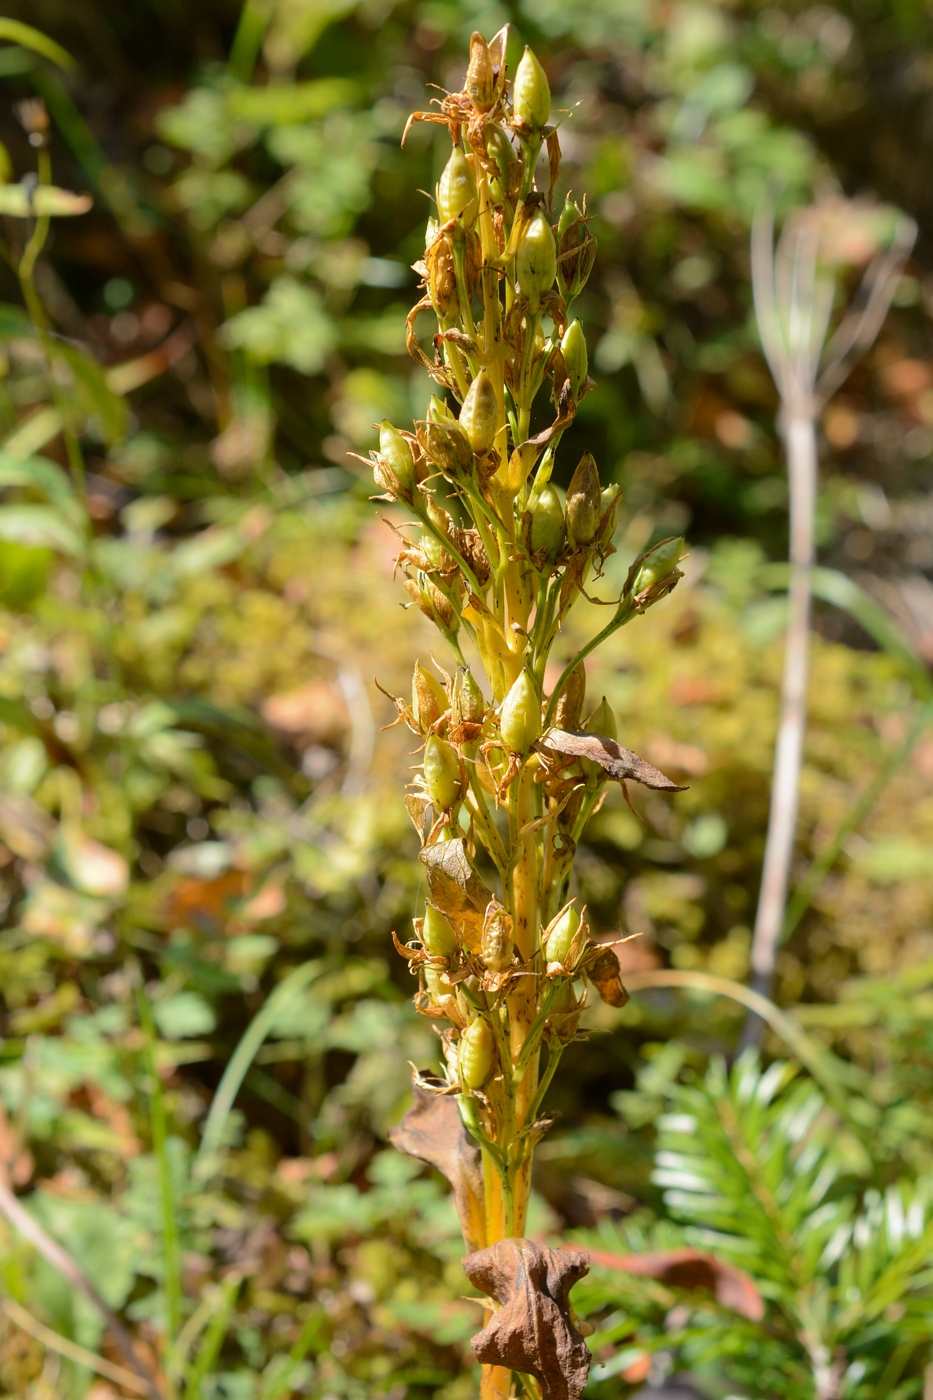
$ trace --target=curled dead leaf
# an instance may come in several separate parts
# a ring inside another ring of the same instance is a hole
[[[626,1005],[631,998],[621,981],[621,971],[618,957],[612,947],[602,946],[586,969],[587,975],[603,1001],[609,1005],[620,1008]]]
[[[539,746],[574,757],[587,758],[597,763],[612,777],[620,781],[633,780],[658,791],[685,791],[684,787],[675,783],[658,769],[609,737],[590,734],[583,731],[566,731],[552,728],[539,742]]]
[[[425,869],[432,902],[448,917],[458,925],[465,942],[471,951],[479,951],[486,908],[492,898],[492,893],[471,867],[463,838],[456,838],[424,847],[418,855]]]
[[[702,1290],[711,1293],[719,1303],[751,1321],[760,1322],[765,1316],[765,1302],[751,1277],[741,1269],[714,1256],[692,1248],[645,1254],[621,1255],[594,1251],[590,1257],[592,1264],[644,1277],[653,1278],[671,1287],[689,1291]]]
[[[398,1125],[389,1129],[388,1137],[395,1148],[433,1166],[442,1173],[451,1184],[465,1242],[469,1248],[478,1249],[485,1239],[482,1168],[479,1148],[464,1128],[456,1102],[453,1098],[434,1092],[419,1080],[429,1077],[426,1071],[422,1076],[413,1079],[413,1104]]]
[[[540,1381],[543,1400],[579,1400],[587,1380],[592,1355],[571,1320],[568,1296],[571,1287],[589,1271],[589,1255],[570,1249],[553,1250],[525,1238],[507,1238],[462,1260],[465,1273],[472,1284],[500,1304],[500,1309],[470,1343],[481,1364],[502,1366],[534,1376]]]

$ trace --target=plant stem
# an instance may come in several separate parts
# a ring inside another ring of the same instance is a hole
[[[814,560],[814,519],[817,473],[816,423],[809,405],[789,414],[785,432],[790,486],[790,544],[791,576],[788,620],[771,801],[761,887],[751,950],[752,986],[761,996],[770,996],[787,895],[799,802],[799,786],[805,728],[811,604],[811,576]],[[760,1037],[762,1022],[757,1018],[749,1022],[746,1039],[752,1042]]]

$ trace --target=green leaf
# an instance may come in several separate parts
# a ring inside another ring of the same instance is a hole
[[[124,399],[113,392],[108,385],[105,372],[98,362],[75,347],[58,343],[55,348],[56,359],[64,361],[71,373],[73,393],[78,409],[89,421],[89,426],[96,428],[101,439],[108,444],[121,440],[127,434],[128,410]]]
[[[280,126],[319,119],[334,109],[353,105],[360,100],[360,89],[356,83],[347,79],[332,77],[307,82],[238,88],[230,92],[227,98],[228,111],[235,120],[262,126]]]
[[[203,1036],[211,1033],[216,1027],[216,1018],[209,1003],[193,991],[181,991],[154,1003],[153,1015],[160,1033],[169,1040]]]
[[[258,363],[282,362],[305,374],[314,374],[321,370],[336,341],[336,328],[326,313],[319,295],[312,289],[290,276],[281,276],[273,282],[261,305],[243,310],[227,321],[223,329],[227,345],[244,350],[249,357]]]
[[[83,553],[83,542],[77,531],[49,507],[24,504],[0,506],[0,539],[16,541],[21,544],[44,547],[75,557]]]

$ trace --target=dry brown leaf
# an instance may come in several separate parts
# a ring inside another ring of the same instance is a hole
[[[456,1102],[453,1098],[437,1094],[414,1078],[412,1105],[397,1127],[389,1129],[389,1138],[395,1148],[437,1168],[451,1184],[465,1242],[472,1249],[480,1248],[485,1237],[482,1168],[479,1148],[464,1128]]]
[[[765,1303],[752,1278],[738,1267],[690,1247],[679,1250],[645,1254],[619,1255],[594,1251],[590,1257],[592,1263],[643,1277],[650,1277],[671,1287],[690,1291],[701,1290],[710,1292],[719,1303],[752,1321],[760,1322],[765,1316]]]
[[[630,999],[629,995],[621,981],[621,969],[616,952],[612,947],[603,946],[586,969],[588,977],[605,1003],[618,1008],[624,1007]]]
[[[425,868],[432,902],[448,917],[452,919],[460,926],[464,939],[471,951],[477,951],[480,945],[486,907],[492,898],[492,893],[471,867],[463,838],[456,838],[422,848],[419,858]]]
[[[657,768],[610,738],[581,731],[567,731],[552,728],[540,741],[541,747],[576,757],[589,759],[599,764],[612,777],[620,781],[633,780],[658,791],[685,791],[684,787],[676,784]]]
[[[541,1385],[543,1400],[579,1400],[587,1380],[592,1355],[571,1320],[568,1299],[569,1288],[589,1271],[589,1255],[570,1249],[553,1250],[525,1238],[508,1238],[463,1259],[463,1268],[471,1283],[501,1305],[486,1327],[471,1340],[474,1354],[482,1364],[502,1366],[537,1377]]]

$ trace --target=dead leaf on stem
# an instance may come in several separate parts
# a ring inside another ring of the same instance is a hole
[[[507,1238],[462,1260],[465,1273],[472,1284],[501,1305],[487,1326],[472,1339],[473,1353],[482,1364],[502,1366],[537,1377],[541,1385],[543,1400],[579,1400],[587,1380],[592,1355],[571,1320],[568,1298],[569,1289],[589,1271],[588,1254],[572,1250],[553,1250],[525,1238]]]
[[[540,741],[539,746],[574,757],[590,759],[598,764],[612,777],[620,781],[633,780],[655,790],[676,792],[688,789],[675,783],[658,769],[609,737],[591,734],[584,731],[566,731],[552,728]]]
[[[472,868],[462,838],[455,838],[422,848],[419,858],[425,868],[432,902],[449,918],[459,925],[465,942],[471,951],[479,951],[485,913],[492,893]]]
[[[397,1127],[390,1128],[388,1135],[395,1148],[437,1168],[451,1184],[464,1238],[468,1247],[477,1248],[484,1238],[483,1180],[479,1148],[465,1131],[455,1099],[436,1093],[414,1078],[412,1105]]]

